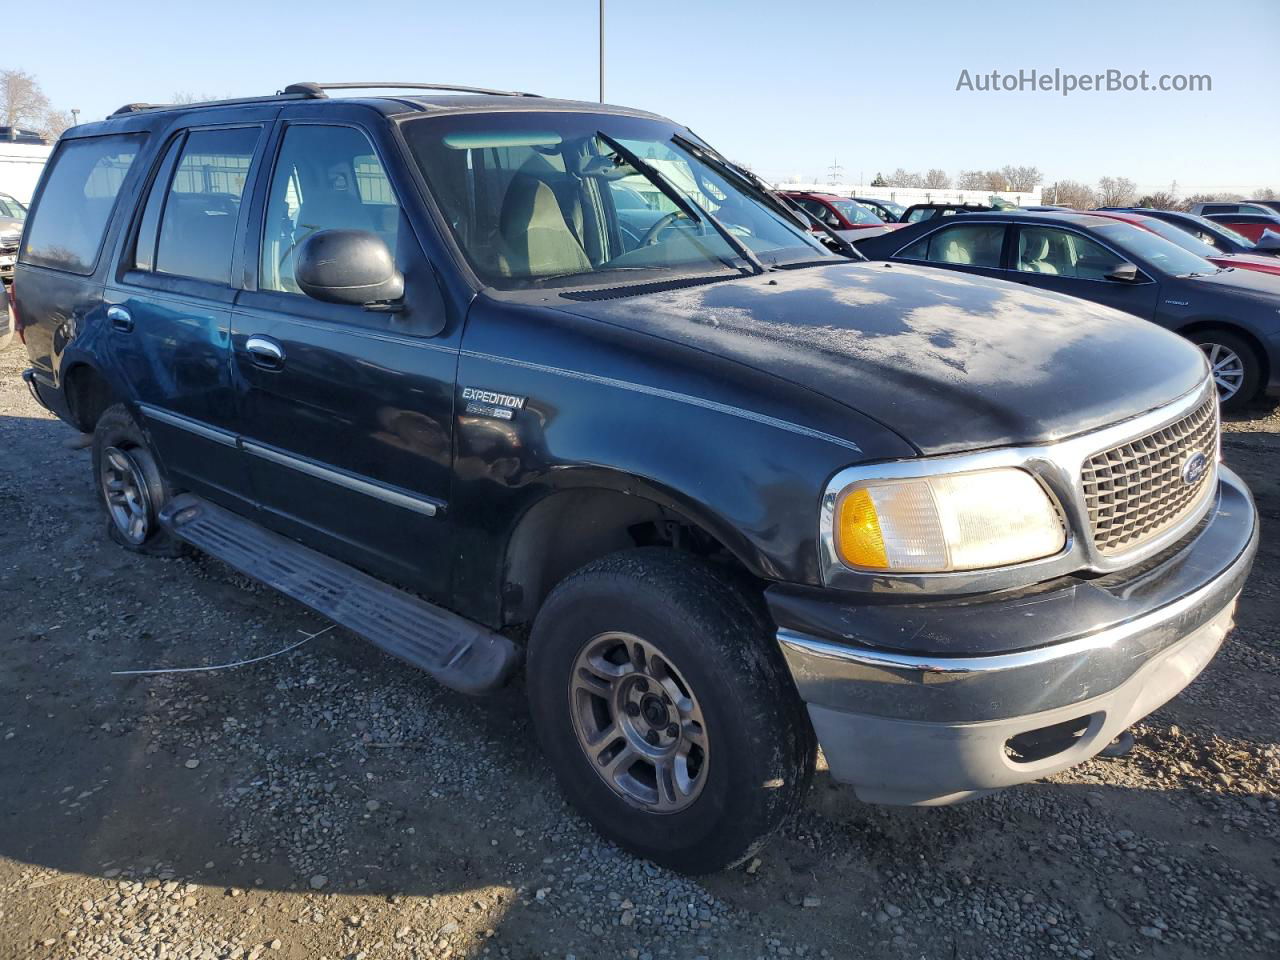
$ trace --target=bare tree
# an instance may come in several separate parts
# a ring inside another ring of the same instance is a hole
[[[39,131],[46,139],[55,140],[66,130],[75,124],[74,118],[70,112],[66,111],[51,109],[45,113],[39,127]]]
[[[1013,192],[1023,193],[1033,191],[1042,182],[1043,177],[1038,167],[1006,165],[1000,171],[1008,185],[1006,189]]]
[[[944,190],[951,188],[951,180],[944,170],[936,168],[930,168],[924,176],[923,181],[923,187],[930,189]]]
[[[1280,199],[1275,190],[1269,187],[1265,187],[1255,192],[1254,198],[1260,200],[1273,200]]]
[[[16,128],[23,126],[38,127],[42,122],[49,107],[49,102],[34,76],[21,70],[2,70],[0,74],[0,125]]]
[[[1135,205],[1139,207],[1161,210],[1170,210],[1178,208],[1178,201],[1175,195],[1169,191],[1157,191],[1141,196],[1135,201]]]
[[[956,188],[963,190],[983,190],[987,189],[987,175],[983,171],[973,170],[962,170],[956,179]]]
[[[984,173],[985,181],[983,188],[994,192],[1009,191],[1010,187],[1008,179],[1002,170],[991,170]]]
[[[924,180],[919,173],[906,171],[904,168],[898,168],[887,178],[889,185],[896,187],[918,188],[924,186]]]
[[[1046,186],[1042,196],[1043,202],[1051,204],[1067,206],[1074,209],[1089,210],[1098,206],[1097,196],[1094,190],[1086,184],[1071,180],[1062,180]]]
[[[1137,195],[1136,184],[1128,178],[1104,176],[1098,180],[1098,206],[1128,206],[1132,205]]]

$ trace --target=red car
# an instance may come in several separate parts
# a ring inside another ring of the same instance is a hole
[[[1171,223],[1156,218],[1128,212],[1094,210],[1088,211],[1089,215],[1114,219],[1136,225],[1158,235],[1220,267],[1234,267],[1266,273],[1280,275],[1280,258],[1262,255],[1226,253],[1202,241],[1187,231]]]
[[[819,219],[831,229],[837,231],[864,230],[880,228],[897,229],[901,224],[887,224],[868,208],[847,197],[829,194],[803,191],[782,191],[782,195],[811,215]]]

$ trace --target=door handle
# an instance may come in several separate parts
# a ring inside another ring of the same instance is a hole
[[[277,370],[284,366],[285,354],[281,345],[272,339],[264,336],[256,335],[247,338],[245,348],[254,364],[266,369]]]
[[[113,328],[122,332],[131,332],[134,327],[134,322],[129,310],[122,306],[118,305],[112,305],[106,310],[106,315]]]

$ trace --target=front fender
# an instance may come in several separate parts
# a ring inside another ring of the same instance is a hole
[[[478,619],[495,623],[500,615],[502,557],[521,518],[541,499],[571,488],[613,490],[672,510],[712,535],[760,578],[801,583],[819,583],[817,539],[820,496],[830,475],[853,463],[915,455],[915,449],[883,427],[803,387],[703,352],[569,314],[480,300],[468,320],[455,395],[455,484],[450,503],[455,539],[454,597]],[[479,392],[512,398],[507,408],[467,399]]]

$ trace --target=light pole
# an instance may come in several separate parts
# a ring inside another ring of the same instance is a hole
[[[72,124],[73,126],[78,125],[78,118],[80,111],[78,108],[71,108],[70,112],[73,120]]]
[[[599,0],[599,12],[598,21],[599,33],[598,40],[599,62],[599,102],[604,103],[605,75],[605,55],[604,51],[605,37],[604,29],[605,7],[605,0]]]

